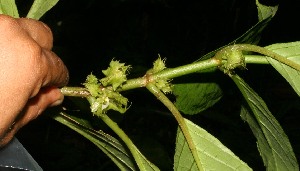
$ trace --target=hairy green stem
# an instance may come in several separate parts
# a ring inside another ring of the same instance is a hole
[[[174,68],[166,69],[160,72],[153,74],[152,77],[154,79],[160,78],[165,79],[170,79],[178,77],[185,75],[194,73],[207,69],[221,65],[221,61],[218,60],[214,58],[210,58],[210,59],[205,60],[181,66]]]
[[[300,65],[274,52],[263,47],[258,46],[249,44],[238,44],[234,45],[231,45],[224,48],[225,49],[232,49],[244,51],[250,51],[259,53],[265,55],[274,59],[295,69],[299,71],[300,71]],[[221,53],[220,55],[222,55]]]
[[[221,65],[221,61],[218,60],[214,58],[204,60],[174,68],[168,68],[159,72],[154,74],[147,78],[147,75],[143,77],[135,79],[128,80],[122,87],[119,91],[124,91],[140,87],[144,87],[150,82],[153,80],[159,79],[171,79],[185,75],[197,72],[211,68]]]
[[[112,120],[106,115],[102,115],[100,118],[104,121],[104,123],[112,129],[121,139],[127,146],[135,160],[138,166],[141,171],[146,171],[146,168],[145,170],[144,165],[139,152],[132,141],[131,140],[126,134],[118,125],[117,123],[116,123]]]
[[[200,159],[196,150],[196,147],[188,130],[188,128],[184,120],[184,119],[178,110],[172,102],[152,83],[149,83],[146,87],[149,91],[157,97],[157,99],[161,101],[169,110],[173,115],[178,123],[179,126],[183,134],[184,135],[190,149],[197,165],[198,169],[201,171],[203,171],[203,167],[201,163]]]
[[[266,57],[265,56],[257,55],[244,55],[245,59],[245,63],[250,64],[269,64],[269,63]]]
[[[82,97],[86,97],[90,96],[90,95],[89,91],[85,88],[81,87],[64,87],[60,89],[61,93],[66,96]]]
[[[219,63],[221,62],[213,58],[211,59],[205,60],[190,64],[174,68],[167,69],[155,74],[151,76],[151,79],[164,78],[170,79],[188,74],[194,73],[197,72],[211,68],[217,67],[223,63]],[[124,91],[137,88],[144,87],[146,86],[149,80],[148,81],[146,77],[141,77],[139,78],[131,79],[126,82],[122,87],[123,88],[116,90],[119,91]],[[64,87],[60,89],[62,93],[66,96],[85,97],[89,96],[90,94],[87,90],[86,88],[80,87]],[[269,63],[265,56],[257,55],[245,55],[245,62],[251,64],[269,64]]]

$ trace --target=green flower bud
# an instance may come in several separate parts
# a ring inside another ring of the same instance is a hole
[[[113,59],[110,63],[110,65],[107,69],[102,71],[103,73],[106,77],[101,79],[100,82],[101,82],[103,86],[107,86],[111,85],[113,88],[113,90],[115,90],[119,87],[125,82],[127,81],[126,74],[126,73],[130,67],[131,66],[125,66],[125,64],[123,63],[119,63],[119,61],[115,61]]]
[[[170,82],[164,79],[160,79],[158,80],[157,80],[155,84],[157,87],[158,88],[164,93],[166,94],[167,93],[171,93],[172,91],[171,85]]]
[[[85,86],[92,96],[98,96],[100,85],[97,78],[93,74],[89,74],[91,75],[88,75],[85,83],[82,84]]]
[[[128,99],[122,96],[119,92],[115,92],[116,88],[120,86],[119,82],[114,82],[116,78],[112,77],[111,76],[112,73],[115,73],[115,67],[119,68],[118,69],[117,73],[121,73],[119,71],[124,70],[121,72],[125,73],[128,68],[118,62],[113,62],[110,67],[106,70],[103,72],[109,76],[102,79],[101,78],[102,82],[109,81],[107,82],[106,82],[106,86],[112,85],[112,86],[112,87],[105,87],[99,81],[93,74],[88,75],[85,83],[83,83],[86,89],[90,92],[91,96],[87,97],[88,102],[89,100],[91,111],[92,113],[98,116],[105,115],[108,110],[114,110],[123,113],[127,110]],[[108,77],[112,80],[107,79]],[[113,88],[114,85],[117,87]],[[126,80],[126,75],[125,78]]]
[[[245,58],[241,50],[237,50],[233,49],[231,51],[227,51],[226,50],[225,55],[227,59],[227,61],[224,65],[224,68],[228,70],[232,70],[238,67],[246,68],[245,67]]]
[[[165,59],[161,59],[160,54],[159,57],[155,62],[154,60],[152,72],[155,73],[156,73],[165,69],[166,68],[165,63],[166,59],[164,58]]]

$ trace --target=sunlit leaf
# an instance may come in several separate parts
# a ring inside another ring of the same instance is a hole
[[[38,20],[49,10],[55,5],[56,5],[56,3],[60,0],[34,0],[34,2],[30,9],[30,10],[27,15],[28,18],[32,18]]]
[[[275,69],[286,79],[298,95],[300,96],[300,71],[297,71],[297,70],[275,60],[269,57],[268,56],[268,60]],[[268,49],[284,57],[285,57],[293,62],[298,64],[300,67],[300,42],[298,41],[299,42],[283,43],[275,44],[265,47]]]
[[[254,115],[254,117],[250,116],[246,113],[243,113],[242,118],[247,121],[258,140],[258,148],[260,152],[263,159],[265,165],[269,171],[294,171],[299,170],[298,163],[290,143],[287,136],[284,132],[282,128],[274,116],[270,112],[262,98],[259,97],[254,90],[252,90],[239,76],[235,75],[232,78],[242,93]]]
[[[216,138],[210,134],[205,130],[186,119],[185,118],[185,122],[191,135],[193,141],[196,146],[196,149],[201,163],[204,170],[215,170],[230,171],[234,170],[241,171],[245,171],[252,170],[248,165],[241,160],[232,152],[226,147]],[[181,130],[178,127],[176,142],[176,149],[174,159],[174,171],[198,171],[195,161],[191,152],[188,146],[188,144]]]
[[[0,14],[5,14],[13,17],[18,18],[19,16],[18,10],[16,5],[15,0],[0,0]]]
[[[101,131],[97,131],[91,128],[88,123],[84,120],[65,114],[67,113],[60,112],[59,114],[53,115],[49,115],[52,117],[57,121],[67,126],[80,134],[89,140],[93,143],[107,155],[120,169],[121,170],[128,171],[132,171],[136,170],[136,166],[133,162],[134,160],[123,145],[116,139],[105,133]]]
[[[181,111],[186,114],[195,114],[199,113],[212,106],[222,97],[222,92],[218,84],[214,83],[189,83],[187,84],[175,84],[175,85],[173,89],[173,93],[176,97],[176,99],[175,106]]]

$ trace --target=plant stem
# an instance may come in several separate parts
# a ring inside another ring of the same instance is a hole
[[[221,61],[218,60],[214,58],[209,59],[181,66],[174,68],[168,68],[152,75],[150,77],[146,78],[146,76],[139,78],[128,80],[122,87],[119,91],[124,91],[140,87],[144,87],[150,82],[159,78],[164,79],[170,79],[189,74],[194,73],[211,68],[216,67],[222,64]]]
[[[217,60],[213,58],[208,60],[200,61],[186,65],[174,68],[167,69],[155,74],[151,76],[151,79],[164,78],[170,79],[188,74],[189,74],[216,67],[222,64]],[[123,88],[116,90],[119,91],[124,91],[137,88],[144,87],[146,86],[148,81],[146,77],[141,77],[139,78],[131,79],[126,82],[122,87]],[[65,96],[86,97],[90,95],[90,94],[85,88],[81,87],[63,87],[62,89],[61,87],[61,91]],[[246,63],[259,64],[269,64],[269,63],[265,56],[257,55],[245,55],[245,61]]]
[[[150,92],[156,96],[158,100],[160,100],[169,110],[173,115],[178,123],[179,126],[186,140],[194,158],[198,168],[201,171],[203,171],[203,167],[201,163],[200,159],[196,150],[196,147],[188,130],[188,128],[184,120],[184,119],[178,110],[172,102],[152,83],[148,83],[148,84],[146,87]]]
[[[85,88],[81,87],[64,87],[60,89],[61,93],[66,96],[82,97],[86,97],[90,96],[90,95],[89,91]]]
[[[168,68],[164,70],[157,73],[153,74],[148,77],[146,75],[143,77],[128,80],[121,88],[116,91],[124,91],[141,87],[145,87],[148,83],[158,79],[171,79],[185,75],[190,74],[217,67],[223,64],[224,61],[219,60],[214,57],[209,59],[192,63],[174,68]],[[239,50],[250,51],[256,52],[270,57],[294,68],[300,71],[300,66],[293,62],[280,55],[269,50],[255,45],[245,44],[237,44],[235,45],[227,46],[226,49],[234,48]],[[86,97],[90,95],[88,91],[84,88],[78,87],[64,87],[60,90],[65,96],[69,96]],[[257,55],[245,55],[245,63],[264,64],[269,64],[269,63],[265,56]]]
[[[181,66],[174,68],[168,69],[168,68],[160,72],[156,73],[152,75],[153,79],[161,78],[164,79],[170,79],[185,75],[194,73],[214,67],[216,67],[222,64],[221,61],[218,60],[214,58],[210,58],[210,59],[205,60]]]
[[[245,63],[250,64],[269,64],[269,63],[266,57],[261,55],[244,55],[245,59]]]
[[[127,146],[135,160],[140,170],[145,171],[146,171],[146,167],[145,169],[143,162],[141,158],[141,156],[138,150],[135,146],[133,142],[131,140],[121,128],[112,120],[106,115],[102,115],[100,118],[106,123],[106,125],[110,127],[122,140]]]
[[[248,44],[235,44],[237,45],[233,45],[225,47],[226,48],[230,49],[230,48],[234,49],[234,48],[239,50],[248,51],[256,52],[267,56],[272,58],[276,60],[293,68],[299,71],[300,71],[300,65],[272,51],[262,47],[254,45]]]

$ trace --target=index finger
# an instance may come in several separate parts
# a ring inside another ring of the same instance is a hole
[[[46,50],[43,50],[41,58],[42,62],[41,63],[41,68],[40,68],[44,74],[43,75],[43,80],[42,87],[49,86],[63,87],[63,86],[67,85],[67,84],[69,80],[69,75],[67,67],[65,66],[63,62],[54,52]]]
[[[48,49],[46,50],[51,50],[53,46],[53,35],[51,29],[44,23],[37,20],[32,19],[28,18],[20,18],[16,19],[18,23],[30,36],[31,37],[43,48]]]

